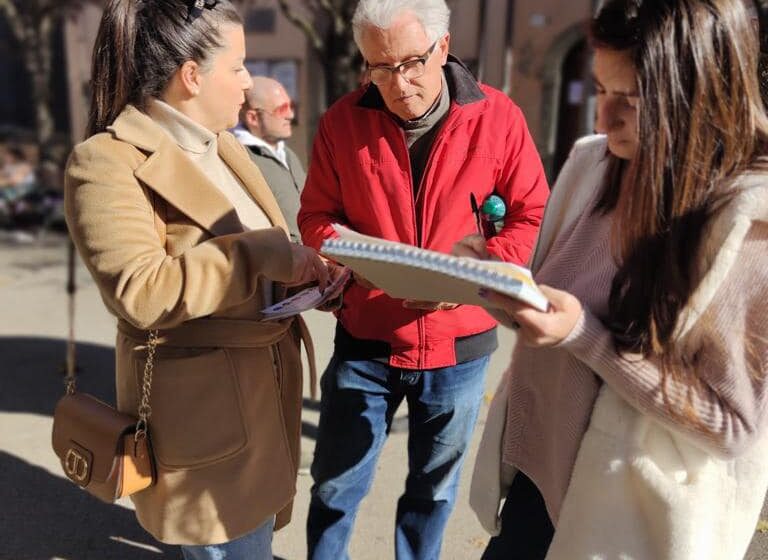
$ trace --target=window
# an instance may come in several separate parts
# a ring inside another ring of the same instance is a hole
[[[269,76],[281,83],[292,100],[296,103],[299,97],[298,78],[298,62],[293,59],[251,59],[246,62],[246,67],[251,75]]]

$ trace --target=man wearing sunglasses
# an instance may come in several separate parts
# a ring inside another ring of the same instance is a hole
[[[299,197],[304,185],[306,175],[302,164],[295,152],[286,145],[285,141],[291,137],[294,114],[293,103],[282,85],[274,79],[262,76],[252,76],[253,85],[246,93],[246,100],[240,112],[240,124],[233,132],[240,142],[248,148],[252,160],[257,164],[274,195],[289,227],[291,242],[301,242],[296,219],[299,208]]]
[[[352,22],[356,42],[366,62],[369,83],[333,104],[319,123],[298,220],[304,243],[318,249],[324,239],[334,236],[332,224],[339,222],[359,232],[446,253],[478,227],[470,203],[470,193],[481,202],[495,192],[503,198],[507,208],[502,231],[487,240],[487,249],[502,260],[523,264],[529,259],[548,194],[541,162],[519,108],[501,92],[478,83],[462,63],[449,54],[449,10],[444,0],[360,0]],[[370,487],[379,455],[398,405],[406,399],[409,413],[408,476],[396,513],[395,548],[398,560],[439,558],[444,528],[455,501],[461,465],[480,408],[489,356],[497,348],[496,323],[481,307],[393,299],[362,278],[355,278],[346,290],[338,315],[334,354],[322,380],[321,414],[312,472],[314,481],[307,525],[309,559],[348,559],[347,548],[358,506]]]

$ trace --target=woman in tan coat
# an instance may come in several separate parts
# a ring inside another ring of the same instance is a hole
[[[66,216],[74,242],[96,282],[107,307],[118,319],[117,352],[117,408],[135,414],[139,405],[149,331],[159,332],[152,387],[150,428],[158,470],[157,485],[133,496],[139,522],[160,541],[181,544],[185,558],[271,558],[271,530],[287,523],[295,488],[300,430],[301,371],[299,326],[292,321],[260,323],[260,309],[283,297],[287,286],[318,280],[324,288],[329,272],[314,250],[288,242],[285,221],[269,188],[243,148],[225,129],[234,126],[251,79],[244,66],[244,34],[240,17],[227,0],[110,0],[105,10],[94,51],[90,138],[75,148],[66,171]]]

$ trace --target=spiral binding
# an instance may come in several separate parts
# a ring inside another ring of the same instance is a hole
[[[470,282],[484,286],[500,292],[512,295],[518,294],[526,284],[520,280],[506,275],[499,271],[484,267],[481,261],[475,262],[450,255],[422,249],[408,250],[399,245],[375,244],[359,241],[331,239],[324,242],[322,251],[330,255],[353,257],[373,260],[388,263],[402,264],[416,268],[442,273]]]

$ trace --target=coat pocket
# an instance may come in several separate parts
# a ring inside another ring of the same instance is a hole
[[[241,393],[232,361],[226,349],[218,349],[188,357],[168,357],[160,355],[156,359],[151,389],[152,414],[149,423],[154,451],[158,463],[166,468],[179,470],[199,468],[228,458],[236,454],[246,446],[248,438],[243,416]],[[136,360],[136,377],[140,387],[144,366],[144,360]]]

